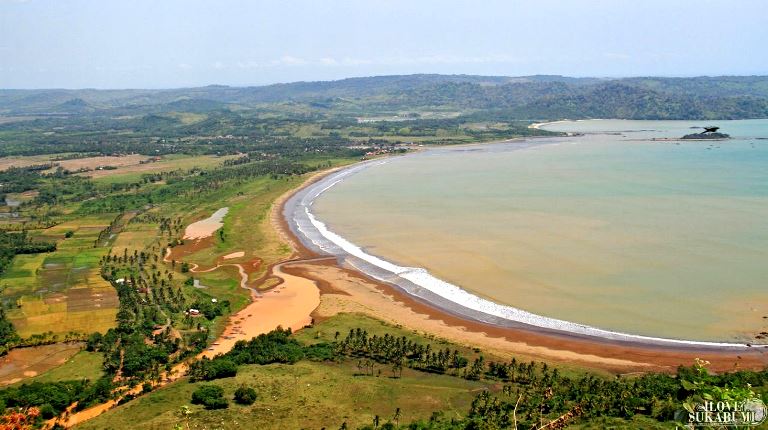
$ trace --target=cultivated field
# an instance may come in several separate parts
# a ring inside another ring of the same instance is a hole
[[[100,232],[108,226],[113,217],[108,216],[86,217],[66,222],[36,233],[36,237],[41,240],[56,240],[58,248],[55,252],[17,256],[9,269],[0,279],[0,289],[3,298],[15,303],[17,307],[10,309],[7,314],[22,337],[51,332],[56,335],[64,335],[72,331],[84,333],[104,331],[113,326],[118,302],[115,289],[100,276],[99,259],[108,252],[106,247],[93,247]],[[65,239],[65,233],[72,231],[72,237]]]
[[[59,343],[56,344],[24,348],[17,348],[12,350],[6,355],[0,358],[0,386],[9,385],[30,378],[36,377],[55,368],[63,365],[74,356],[82,349],[82,343]]]
[[[108,182],[111,182],[104,178],[112,178],[118,182],[139,179],[142,174],[169,171],[180,169],[187,170],[195,167],[208,168],[219,165],[228,159],[236,158],[237,155],[222,156],[206,155],[201,156],[169,155],[158,157],[150,157],[138,154],[120,156],[104,156],[68,159],[64,160],[55,160],[56,155],[44,155],[9,157],[0,157],[0,171],[13,167],[23,167],[51,163],[70,171],[76,171],[82,169],[90,169],[88,171],[77,174]],[[55,167],[45,172],[50,173],[54,171]],[[107,165],[111,168],[104,169]]]
[[[106,183],[129,182],[141,179],[141,174],[165,172],[181,169],[182,170],[188,170],[194,168],[211,168],[222,164],[225,160],[230,159],[237,158],[237,155],[223,156],[204,155],[200,156],[170,155],[161,157],[156,161],[146,162],[142,164],[137,161],[135,163],[123,165],[114,170],[96,170],[77,174],[90,177],[99,183]],[[142,157],[146,159],[149,157]]]

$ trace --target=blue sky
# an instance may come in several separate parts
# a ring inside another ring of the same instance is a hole
[[[756,0],[521,1],[395,0],[320,1],[298,0],[253,1],[139,0],[0,0],[0,88],[153,88],[195,86],[212,84],[247,85],[391,74],[427,73],[504,75],[557,74],[576,76],[680,76],[737,74],[768,74],[768,1]]]

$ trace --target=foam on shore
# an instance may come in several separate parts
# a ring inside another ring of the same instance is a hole
[[[400,266],[384,259],[367,253],[361,248],[334,232],[323,222],[315,217],[311,210],[313,202],[323,193],[347,178],[365,169],[388,162],[379,160],[374,160],[357,164],[338,171],[296,192],[284,205],[284,214],[292,231],[308,248],[316,252],[336,256],[339,260],[376,279],[395,285],[407,293],[454,314],[474,320],[504,327],[525,327],[541,331],[573,335],[579,337],[684,349],[751,349],[764,346],[738,343],[697,341],[654,337],[616,332],[576,323],[538,315],[513,307],[499,304],[475,295],[458,286],[434,277],[425,268]]]

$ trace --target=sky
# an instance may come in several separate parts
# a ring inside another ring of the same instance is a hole
[[[559,1],[539,0],[313,0],[236,1],[232,0],[0,0],[0,88],[172,88],[216,84],[240,86],[299,81],[332,80],[346,77],[422,73],[504,75],[552,74],[599,77],[732,75],[768,74],[768,0],[563,0]]]

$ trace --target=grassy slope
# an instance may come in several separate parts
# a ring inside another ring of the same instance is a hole
[[[503,384],[486,381],[470,381],[451,376],[433,374],[405,369],[402,378],[394,380],[389,366],[377,365],[374,374],[381,370],[380,376],[361,375],[355,359],[347,359],[340,363],[302,361],[294,365],[241,366],[237,376],[209,382],[223,387],[230,401],[236,388],[243,384],[253,386],[259,392],[259,400],[252,406],[240,406],[231,401],[229,409],[220,411],[208,411],[190,404],[191,393],[199,386],[206,383],[192,383],[182,380],[110,411],[78,427],[85,429],[167,429],[182,421],[177,413],[183,405],[190,406],[193,411],[190,423],[192,428],[220,428],[224,429],[255,428],[262,429],[337,428],[345,421],[351,429],[371,424],[374,416],[379,414],[382,424],[392,417],[397,407],[402,409],[401,424],[417,419],[427,419],[434,411],[441,411],[448,417],[461,417],[468,411],[471,401],[480,390],[488,389],[497,393]],[[466,357],[473,359],[481,354],[471,349],[455,345],[440,339],[431,338],[358,314],[340,314],[295,334],[300,341],[307,344],[333,340],[337,331],[343,338],[350,329],[361,328],[370,334],[402,336],[420,343],[429,343],[434,347],[457,349]],[[631,424],[648,429],[655,422],[642,420]],[[562,374],[577,376],[584,371],[565,369]],[[624,428],[628,422],[614,419],[610,424]]]
[[[478,391],[484,388],[499,389],[482,382],[471,381],[444,375],[438,375],[404,369],[402,379],[393,379],[388,367],[380,366],[381,376],[360,376],[356,361],[347,359],[341,363],[320,363],[304,361],[291,365],[242,366],[236,377],[223,379],[213,382],[223,387],[230,400],[237,386],[244,384],[256,387],[260,398],[254,405],[245,407],[231,403],[229,409],[220,411],[208,411],[190,404],[191,393],[202,383],[192,384],[182,380],[134,401],[114,409],[79,427],[85,429],[168,429],[180,420],[177,414],[182,405],[191,405],[193,410],[192,424],[202,428],[220,428],[229,429],[246,428],[273,429],[337,427],[346,421],[353,428],[372,423],[374,415],[380,415],[382,423],[391,418],[398,407],[402,410],[401,422],[428,418],[433,411],[442,410],[449,416],[463,416]],[[350,328],[359,327],[371,333],[385,333],[417,339],[421,342],[437,342],[421,338],[410,332],[358,315],[339,315],[296,335],[307,343],[332,338],[337,330],[345,334]]]

